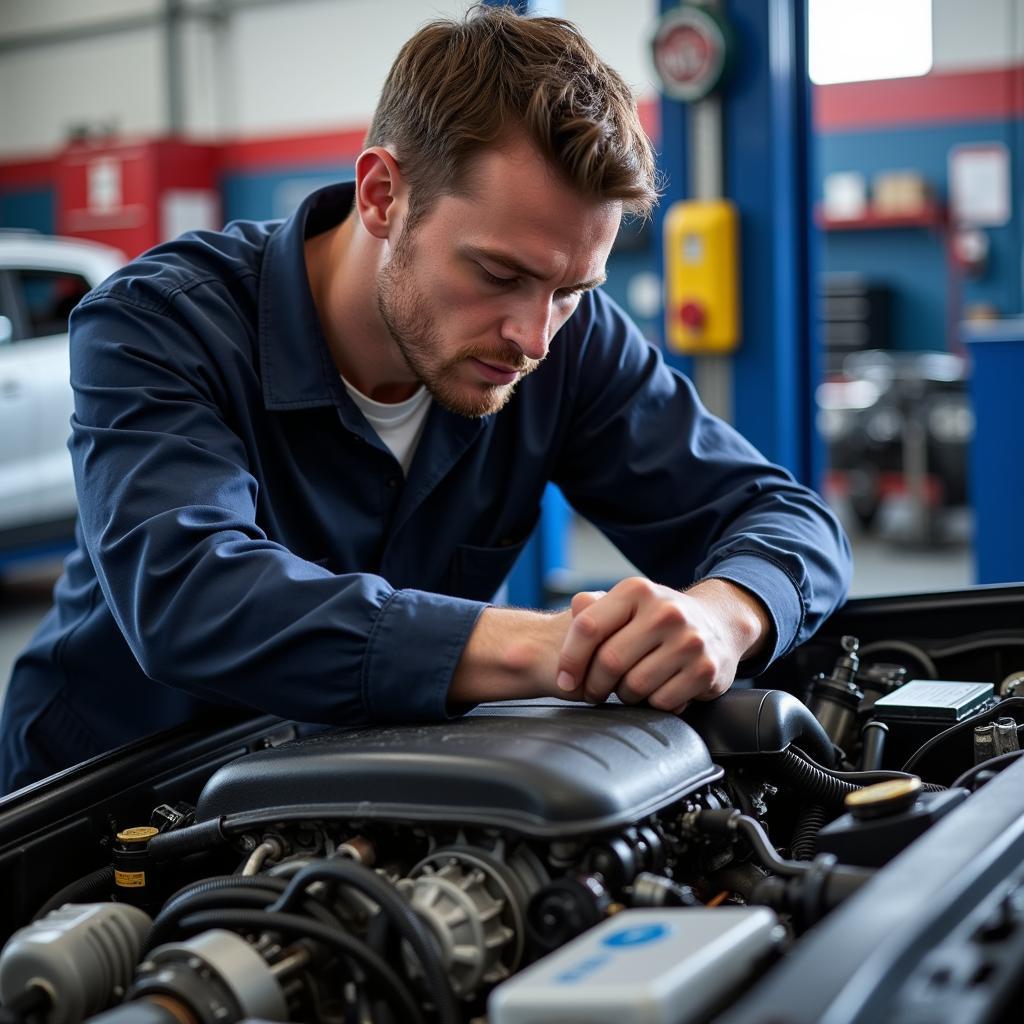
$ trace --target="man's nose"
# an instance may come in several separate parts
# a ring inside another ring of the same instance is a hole
[[[550,301],[521,303],[505,318],[502,334],[505,339],[514,343],[528,359],[535,361],[543,359],[547,355],[551,334],[552,308]]]

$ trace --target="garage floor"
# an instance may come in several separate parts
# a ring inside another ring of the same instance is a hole
[[[895,508],[880,525],[881,533],[866,536],[849,527],[854,546],[855,571],[851,596],[875,594],[956,589],[970,585],[973,578],[972,558],[968,542],[969,524],[964,520],[947,524],[945,543],[940,546],[925,546],[908,536],[906,517]],[[14,569],[0,579],[0,700],[17,654],[49,606],[52,586],[60,569],[59,560]],[[578,523],[574,528],[570,544],[570,563],[589,580],[618,578],[630,572],[630,567],[610,544],[588,524]]]
[[[52,588],[61,567],[60,560],[54,560],[9,569],[0,578],[0,700],[6,687],[12,665],[23,645],[50,606]]]

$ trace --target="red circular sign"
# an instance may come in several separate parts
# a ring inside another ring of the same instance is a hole
[[[706,78],[712,68],[713,51],[707,39],[690,24],[672,26],[659,43],[659,67],[663,74],[673,82],[689,86]]]
[[[687,7],[668,12],[661,20],[652,41],[653,62],[665,93],[672,98],[688,101],[698,100],[709,94],[721,79],[725,64],[726,52],[726,40],[720,23],[707,12],[699,8]]]

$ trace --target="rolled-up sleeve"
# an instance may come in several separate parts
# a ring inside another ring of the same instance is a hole
[[[850,547],[839,522],[821,498],[781,467],[770,463],[730,426],[706,411],[689,381],[666,365],[660,354],[607,297],[594,298],[583,328],[571,340],[578,361],[573,415],[555,476],[570,502],[605,533],[636,566],[657,581],[681,588],[706,578],[723,578],[743,587],[762,600],[774,625],[774,644],[758,658],[740,667],[747,675],[755,674],[813,633],[845,597],[851,573]]]

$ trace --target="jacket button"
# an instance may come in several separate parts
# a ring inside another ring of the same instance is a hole
[[[387,485],[389,489],[394,489],[398,486],[399,482],[398,478],[392,477],[387,480]]]

